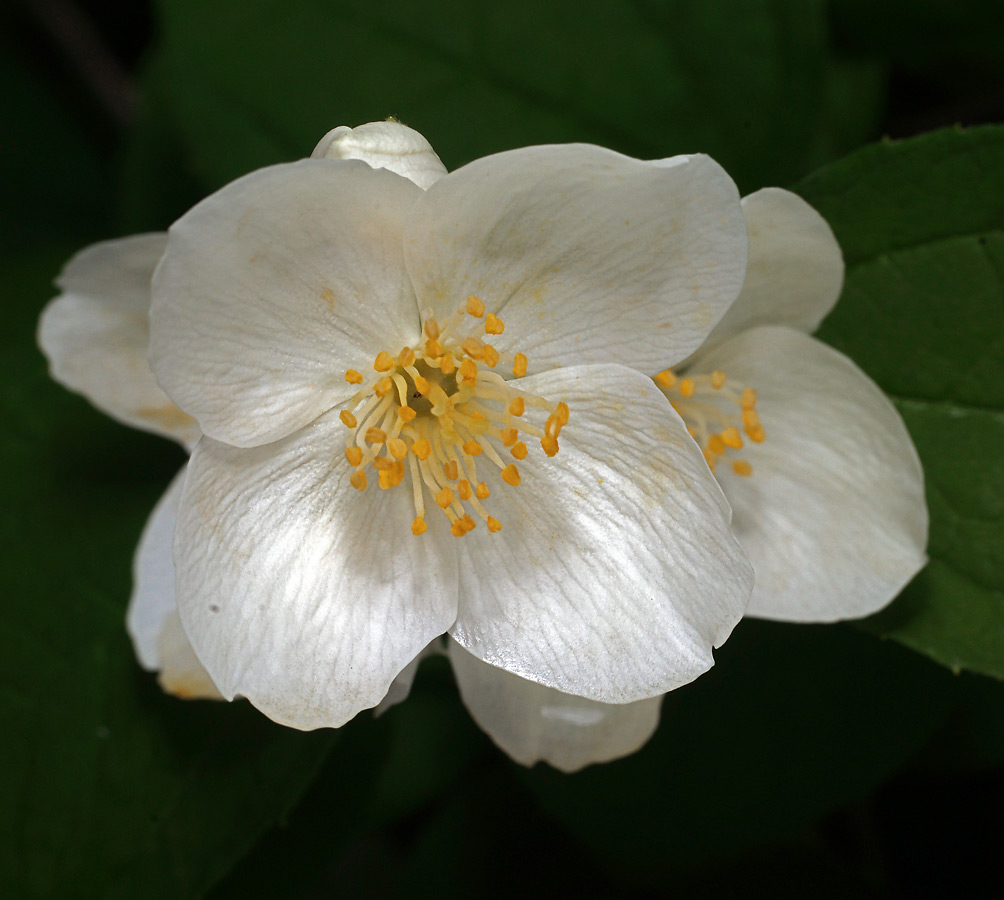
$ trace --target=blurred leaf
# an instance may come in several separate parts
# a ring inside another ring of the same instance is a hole
[[[523,776],[547,812],[584,841],[609,870],[633,883],[656,885],[670,872],[725,859],[799,835],[818,817],[841,805],[860,799],[913,756],[946,717],[952,702],[953,678],[921,658],[886,646],[846,626],[811,627],[745,620],[716,655],[716,667],[689,686],[666,695],[659,731],[649,745],[630,758],[567,777],[541,766]]]
[[[160,0],[164,34],[161,49],[172,105],[207,186],[214,188],[258,166],[304,156],[330,127],[396,116],[427,135],[450,169],[485,154],[532,143],[590,140],[644,158],[684,152],[710,152],[746,189],[792,180],[843,149],[874,125],[880,76],[876,69],[835,70],[829,54],[822,0],[715,0],[707,3],[597,0],[466,2],[434,0],[417,6],[408,0],[285,3],[280,0],[245,0],[238,4],[208,4],[194,0]]]
[[[993,126],[966,131],[947,130],[900,143],[889,142],[867,148],[803,181],[796,189],[827,218],[845,250],[848,266],[845,294],[820,331],[820,336],[855,360],[896,400],[924,462],[931,521],[930,563],[896,602],[866,624],[872,631],[893,637],[955,669],[966,668],[1004,678],[1004,429],[1004,177],[1004,128]]]
[[[239,857],[270,823],[290,809],[332,744],[333,733],[303,734],[275,726],[245,704],[185,703],[165,696],[135,662],[123,625],[132,553],[146,514],[183,457],[179,449],[111,422],[47,379],[44,360],[33,345],[34,321],[64,254],[47,253],[5,260],[0,270],[5,319],[2,347],[6,376],[2,405],[4,432],[0,445],[1,539],[8,555],[2,575],[7,604],[0,636],[0,713],[5,723],[0,792],[0,861],[6,897],[183,898],[197,895]]]

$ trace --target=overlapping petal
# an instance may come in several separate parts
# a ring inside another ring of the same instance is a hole
[[[717,368],[757,389],[759,414],[766,430],[765,442],[747,445],[742,452],[754,469],[751,477],[739,477],[722,465],[715,471],[733,508],[733,525],[757,572],[748,615],[793,621],[827,621],[864,616],[889,603],[924,564],[928,522],[921,465],[903,421],[884,393],[846,357],[809,336],[785,327],[752,328],[699,356],[691,370],[709,372]]]
[[[743,198],[742,207],[749,236],[749,259],[744,282],[738,298],[712,332],[704,346],[710,347],[735,334],[760,325],[783,325],[809,333],[815,330],[837,301],[843,285],[844,267],[842,252],[828,224],[818,212],[796,194],[779,188],[765,188]]]
[[[94,244],[72,257],[56,281],[63,293],[48,304],[39,321],[38,342],[49,361],[51,378],[88,398],[97,408],[128,425],[169,437],[191,447],[200,436],[196,421],[180,411],[157,384],[148,365],[150,279],[167,243],[166,234],[146,234]]]
[[[344,399],[356,390],[343,379],[346,368],[368,369],[379,350],[395,352],[419,336],[418,312],[402,259],[402,231],[406,217],[421,189],[406,179],[359,162],[314,159],[262,169],[228,185],[192,209],[170,228],[167,252],[153,279],[150,356],[157,379],[179,406],[197,418],[205,434],[235,446],[252,446],[285,437]]]
[[[327,133],[313,150],[312,158],[361,159],[373,168],[385,168],[410,180],[421,188],[426,189],[445,175],[447,170],[427,140],[418,132],[396,121],[366,123],[354,128],[339,126]]]
[[[472,293],[506,321],[506,331],[495,344],[501,350],[528,354],[532,372],[575,363],[622,362],[651,373],[681,360],[697,348],[738,294],[745,270],[747,237],[735,185],[718,165],[704,155],[645,162],[589,145],[533,147],[501,153],[475,161],[434,184],[418,202],[406,230],[405,258],[421,305],[444,319]]]
[[[175,545],[179,609],[194,649],[225,697],[243,695],[273,720],[298,728],[335,727],[382,700],[394,679],[433,638],[445,632],[455,618],[457,599],[456,557],[444,522],[433,521],[423,539],[414,539],[407,527],[414,515],[410,491],[375,489],[360,493],[349,485],[341,452],[344,428],[333,413],[283,440],[260,448],[236,449],[204,437],[192,455],[179,515]]]
[[[141,536],[133,564],[134,586],[127,613],[126,624],[138,658],[145,669],[158,672],[161,684],[166,691],[185,698],[220,698],[220,694],[194,652],[181,624],[176,601],[173,551],[174,529],[184,478],[183,470],[175,478],[152,512]]]
[[[565,772],[573,772],[591,764],[616,759],[636,751],[652,736],[658,724],[662,696],[625,704],[605,704],[559,692],[484,663],[451,641],[448,651],[463,702],[479,726],[514,760],[528,767],[541,760]]]
[[[753,574],[729,527],[730,510],[713,476],[680,420],[650,379],[621,366],[576,366],[522,379],[522,390],[568,403],[573,416],[561,435],[561,451],[551,460],[538,454],[521,464],[522,484],[515,488],[499,483],[489,502],[504,529],[492,540],[466,538],[458,543],[461,606],[451,635],[477,658],[543,685],[605,703],[625,703],[654,696],[691,681],[713,664],[711,648],[721,644],[744,612]]]

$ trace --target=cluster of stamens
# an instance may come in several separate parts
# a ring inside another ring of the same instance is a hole
[[[410,528],[415,536],[426,532],[426,496],[448,517],[452,534],[460,538],[476,528],[478,516],[491,534],[503,527],[484,507],[492,490],[478,475],[479,463],[497,471],[503,482],[514,487],[522,483],[519,469],[503,455],[522,462],[529,452],[523,436],[536,437],[548,458],[558,453],[558,436],[569,418],[569,407],[523,392],[495,370],[501,364],[509,365],[516,380],[527,373],[528,357],[518,352],[504,359],[484,338],[463,328],[470,317],[482,324],[484,337],[503,334],[504,323],[473,295],[442,326],[429,316],[423,324],[423,340],[416,346],[403,347],[396,356],[381,351],[372,363],[375,376],[368,380],[357,370],[349,369],[344,375],[349,384],[364,385],[339,416],[350,432],[344,456],[353,468],[349,483],[362,492],[368,487],[367,467],[374,469],[380,489],[394,488],[410,477],[416,515]],[[528,407],[550,411],[542,429],[522,418]]]
[[[681,378],[668,369],[655,376],[655,380],[663,389],[674,408],[685,422],[688,431],[700,446],[710,469],[714,472],[719,460],[728,453],[742,449],[744,445],[743,435],[755,444],[765,441],[765,432],[755,408],[757,401],[756,391],[751,387],[731,383],[724,372],[716,370],[709,375],[687,375]],[[731,470],[740,476],[751,476],[753,471],[750,462],[740,458],[732,458]]]

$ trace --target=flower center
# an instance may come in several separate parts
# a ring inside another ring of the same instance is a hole
[[[717,370],[708,375],[687,375],[682,378],[668,369],[655,376],[655,380],[685,423],[690,434],[697,441],[712,472],[722,457],[744,447],[743,435],[755,444],[765,441],[765,433],[756,410],[757,396],[752,387],[730,381],[724,372]],[[732,471],[741,476],[752,476],[752,465],[746,460],[733,456],[731,463]]]
[[[480,517],[491,534],[503,527],[485,508],[492,489],[479,475],[479,464],[514,488],[522,482],[518,467],[508,457],[521,461],[530,453],[523,437],[536,438],[548,458],[558,453],[558,437],[569,417],[569,407],[522,391],[495,370],[501,364],[511,368],[514,380],[527,374],[528,358],[519,351],[504,359],[486,338],[504,333],[504,322],[486,310],[480,299],[472,295],[443,325],[426,315],[420,344],[402,348],[396,357],[383,350],[374,359],[375,378],[355,395],[339,416],[349,431],[345,456],[353,469],[349,483],[362,492],[368,487],[367,468],[374,469],[380,489],[391,489],[409,480],[416,514],[411,527],[413,535],[424,534],[427,498],[449,519],[452,535],[460,538],[474,529]],[[522,419],[528,407],[550,412],[542,429]],[[367,380],[352,368],[344,373],[348,383],[363,385]]]

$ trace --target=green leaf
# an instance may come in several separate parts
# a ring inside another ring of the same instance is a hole
[[[522,776],[548,813],[581,839],[611,872],[634,883],[655,887],[674,871],[725,859],[798,836],[823,814],[867,795],[922,747],[946,717],[954,701],[954,677],[920,657],[880,643],[848,626],[807,626],[745,620],[716,655],[716,667],[689,686],[665,695],[660,728],[651,742],[638,753],[614,764],[591,767],[570,778],[541,766]]]
[[[1004,128],[995,126],[963,131],[954,128],[900,143],[888,142],[862,150],[801,182],[796,189],[827,218],[844,248],[848,266],[845,294],[820,330],[820,337],[850,356],[894,398],[910,430],[924,464],[931,525],[928,566],[893,605],[867,622],[866,627],[907,644],[956,670],[964,668],[1004,678],[1004,428],[1004,156]]]
[[[273,822],[291,807],[332,745],[333,732],[304,734],[275,726],[244,703],[183,702],[163,695],[150,675],[138,669],[124,627],[132,554],[143,523],[155,499],[184,458],[179,448],[111,422],[48,379],[42,356],[33,345],[36,318],[64,254],[46,253],[5,260],[0,272],[5,319],[2,343],[6,375],[1,409],[4,425],[0,454],[0,538],[8,555],[2,574],[6,603],[0,635],[0,713],[6,726],[0,769],[0,861],[6,897],[181,898],[199,895]]]
[[[426,134],[451,169],[478,156],[526,144],[580,140],[594,142],[645,158],[684,152],[709,152],[747,189],[796,178],[873,128],[882,79],[877,68],[835,69],[828,50],[823,3],[818,0],[713,0],[705,3],[597,0],[511,0],[507,2],[436,0],[417,5],[407,0],[284,3],[280,0],[245,0],[221,13],[220,5],[191,0],[161,0],[163,39],[161,49],[172,105],[208,187],[215,187],[258,166],[304,156],[330,127],[396,116]]]

